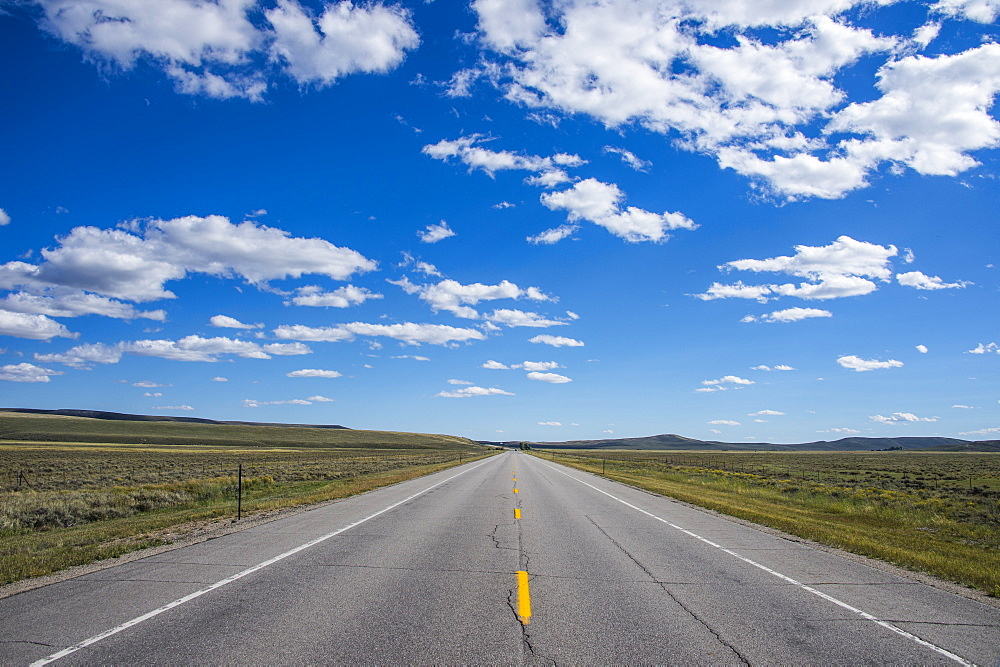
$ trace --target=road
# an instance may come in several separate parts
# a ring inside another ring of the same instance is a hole
[[[1000,664],[1000,609],[644,492],[521,453],[509,452],[199,543],[0,599],[0,661],[4,664],[313,664],[317,663],[578,664]]]

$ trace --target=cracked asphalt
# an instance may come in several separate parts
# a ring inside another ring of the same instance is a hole
[[[442,664],[962,664],[1000,665],[1000,608],[704,511],[520,453],[512,452],[283,518],[213,539],[0,599],[0,664],[28,664],[58,655],[57,662],[76,664]],[[519,609],[518,571],[529,573],[531,620],[522,624]]]

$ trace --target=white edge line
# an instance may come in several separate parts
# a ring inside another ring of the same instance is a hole
[[[45,665],[65,657],[75,652],[92,645],[120,632],[143,622],[262,569],[351,529],[418,497],[437,487],[492,461],[491,457],[485,461],[436,483],[412,495],[382,509],[366,517],[294,548],[201,589],[134,618],[55,653],[31,663],[31,667]]]
[[[786,582],[835,604],[897,634],[934,651],[962,665],[973,666],[974,664],[955,654],[918,637],[886,621],[880,619],[851,605],[809,586],[694,533],[611,494],[585,481],[556,468],[540,459],[536,460],[555,471],[576,481],[628,507],[648,516],[728,554],[746,563],[764,571]]]

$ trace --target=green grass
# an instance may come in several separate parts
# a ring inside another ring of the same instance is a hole
[[[416,434],[289,427],[264,427],[136,422],[113,422],[73,417],[34,416],[0,413],[0,532],[0,585],[173,541],[205,522],[235,518],[237,507],[237,471],[243,465],[243,516],[340,498],[385,485],[400,482],[489,455],[495,451],[462,438]]]
[[[1000,454],[853,453],[770,453],[694,454],[687,452],[604,452],[557,454],[535,450],[535,454],[588,471],[658,493],[781,530],[811,540],[967,585],[993,596],[1000,596]]]

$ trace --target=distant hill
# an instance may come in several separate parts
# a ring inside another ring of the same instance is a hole
[[[98,443],[140,445],[181,445],[239,447],[262,447],[382,449],[422,449],[479,450],[480,446],[466,438],[448,435],[350,429],[339,426],[324,426],[246,422],[226,422],[195,418],[148,416],[85,410],[0,409],[0,443]]]
[[[674,434],[663,434],[646,437],[576,441],[531,443],[534,447],[554,449],[616,449],[661,450],[722,451],[865,451],[898,448],[906,450],[921,450],[931,448],[945,448],[954,447],[958,449],[943,449],[939,451],[995,451],[987,449],[964,449],[973,443],[963,440],[940,437],[914,437],[880,438],[851,437],[832,441],[819,441],[797,444],[779,444],[759,442],[730,443],[717,441],[706,441],[688,438]]]
[[[927,451],[954,452],[1000,452],[1000,440],[994,440],[990,441],[983,441],[969,442],[962,444],[940,445],[927,448]]]
[[[107,420],[155,422],[172,422],[206,424],[222,424],[252,426],[300,427],[317,428],[347,429],[348,427],[337,425],[321,425],[236,421],[223,421],[192,417],[140,415],[92,410],[68,409],[56,409],[52,410],[21,408],[0,408],[0,412],[11,412],[22,413],[80,417]]]

